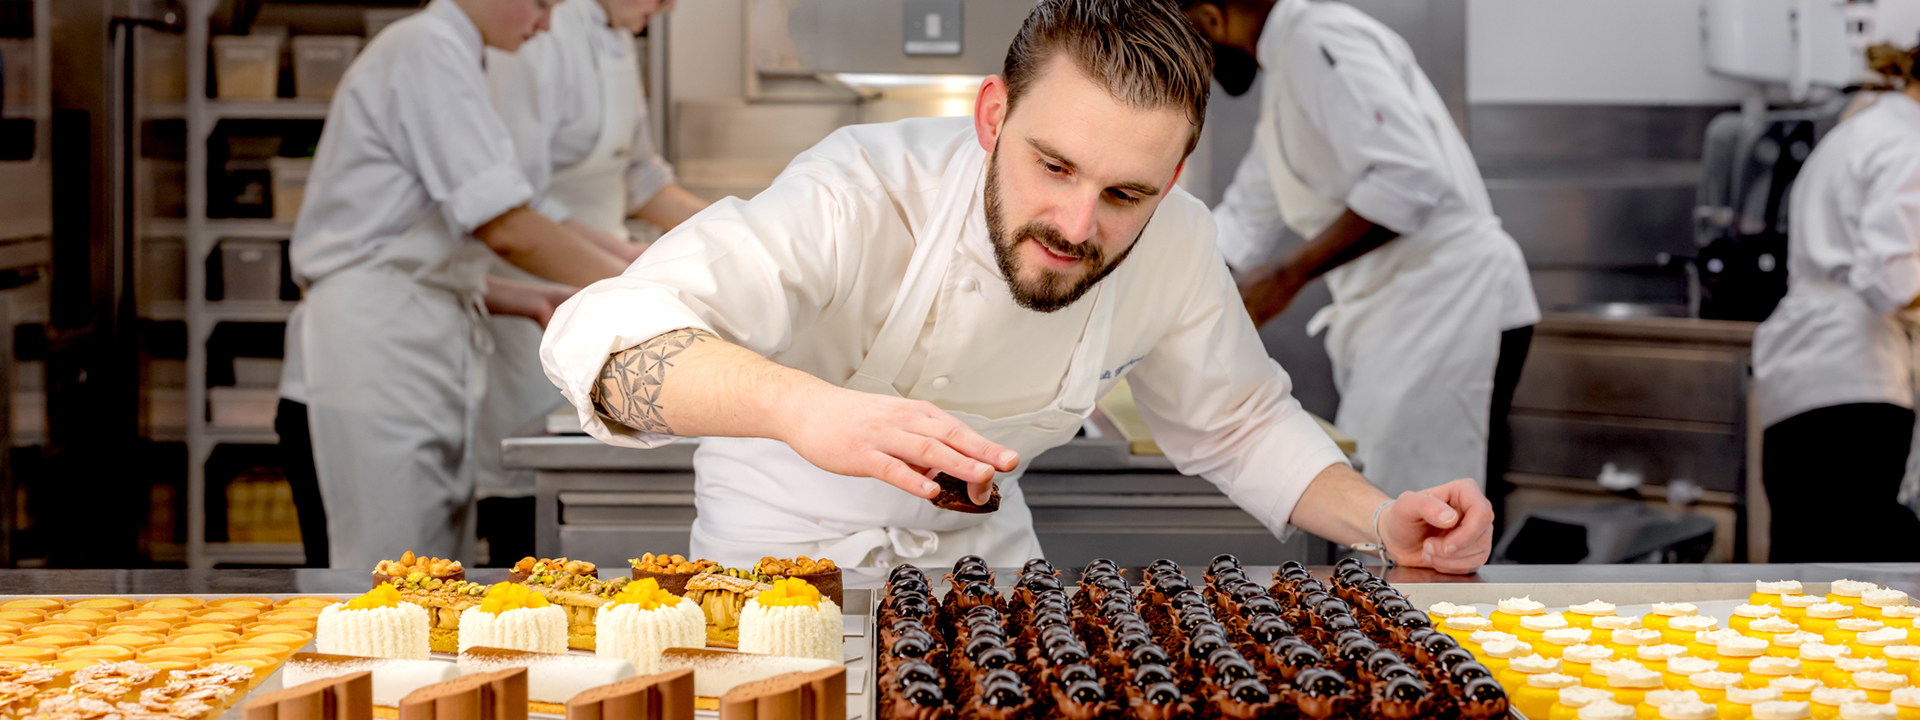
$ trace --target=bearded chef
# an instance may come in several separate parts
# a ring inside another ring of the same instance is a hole
[[[940,565],[972,553],[1004,567],[1041,555],[1018,479],[1032,458],[1071,439],[1103,393],[1126,377],[1157,440],[1180,471],[1207,478],[1279,536],[1298,526],[1339,543],[1383,542],[1395,561],[1469,573],[1488,556],[1491,509],[1470,480],[1390,499],[1351,469],[1338,449],[1290,396],[1289,377],[1265,353],[1212,241],[1213,223],[1203,204],[1173,184],[1200,131],[1209,84],[1207,47],[1173,5],[1156,0],[1042,0],[1009,48],[1004,73],[983,82],[972,118],[920,119],[843,128],[794,160],[770,188],[748,201],[726,198],[667,235],[622,276],[589,286],[559,309],[542,343],[542,359],[592,435],[610,443],[641,448],[699,435],[692,554],[738,565],[768,555],[827,557],[845,566]],[[933,506],[939,472],[964,481],[973,502],[1002,495],[999,512],[973,515]]]
[[[551,0],[433,0],[424,10],[384,29],[350,65],[332,102],[289,249],[294,277],[306,292],[289,320],[277,426],[296,487],[317,482],[330,560],[337,566],[364,568],[409,551],[426,556],[461,558],[471,555],[474,517],[473,428],[486,390],[489,311],[544,319],[566,294],[487,274],[494,255],[555,284],[581,286],[619,273],[624,263],[530,207],[538,198],[518,166],[511,135],[490,102],[482,48],[515,49],[546,26]]]
[[[511,52],[495,49],[488,52],[487,74],[495,106],[513,137],[523,171],[540,199],[533,208],[630,264],[645,246],[631,241],[625,222],[631,217],[668,231],[707,205],[676,183],[673,169],[653,146],[634,39],[654,15],[671,11],[673,0],[564,0],[553,8],[549,30]],[[477,483],[482,495],[498,498],[530,495],[531,473],[510,473],[501,465],[501,439],[535,426],[565,402],[541,369],[538,354],[542,325],[530,318],[498,314],[489,320],[496,348],[488,363],[489,387],[475,431]],[[514,558],[532,554],[532,499],[484,501],[513,509],[483,531],[498,556]],[[534,284],[541,280],[499,259],[491,267],[491,275]]]
[[[1264,68],[1260,113],[1253,146],[1214,211],[1221,253],[1242,278],[1246,307],[1259,325],[1280,314],[1309,281],[1324,275],[1334,300],[1307,324],[1310,335],[1327,329],[1326,344],[1341,397],[1336,424],[1355,438],[1368,477],[1390,492],[1417,490],[1461,477],[1498,478],[1504,455],[1505,418],[1539,312],[1523,257],[1491,209],[1483,180],[1460,132],[1402,37],[1347,4],[1318,0],[1181,0],[1188,17],[1214,46],[1215,76],[1230,94],[1243,94]],[[1308,240],[1274,263],[1283,225]]]
[[[1920,367],[1920,72],[1920,50],[1878,45],[1869,51],[1870,66],[1897,87],[1838,125],[1818,143],[1795,180],[1789,205],[1788,293],[1753,335],[1756,404],[1764,430],[1763,477],[1771,510],[1771,557],[1774,562],[1865,561],[1920,561],[1920,519],[1897,499],[1912,449]]]

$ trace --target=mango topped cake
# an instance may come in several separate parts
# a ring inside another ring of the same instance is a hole
[[[487,589],[486,585],[463,581],[446,581],[430,578],[398,579],[385,583],[396,589],[404,602],[412,603],[427,609],[430,616],[429,643],[434,652],[458,652],[459,619],[465,610],[480,605]]]
[[[460,651],[479,646],[548,653],[563,653],[567,651],[567,614],[559,607],[554,605],[539,593],[523,585],[501,582],[488,590],[479,606],[468,608],[461,614],[458,633]]]
[[[384,584],[349,602],[324,608],[317,619],[315,639],[321,653],[366,657],[423,660],[429,655],[429,612],[422,606],[404,601],[396,587]]]
[[[592,651],[596,646],[597,626],[595,621],[596,613],[632,581],[629,577],[621,577],[603,580],[588,574],[575,574],[551,568],[545,571],[512,580],[533,590],[561,609],[567,615],[568,631],[568,648]],[[585,564],[585,571],[595,571],[591,564]],[[571,566],[582,567],[581,563],[574,561]]]
[[[655,580],[648,578],[627,585],[612,601],[598,610],[596,655],[605,658],[617,658],[629,661],[640,675],[658,673],[661,654],[668,648],[703,648],[706,640],[706,616],[699,605],[662,589]]]
[[[776,580],[771,587],[747,602],[740,615],[740,648],[741,652],[816,658],[837,663],[843,661],[842,614],[837,606],[804,580],[787,578]]]

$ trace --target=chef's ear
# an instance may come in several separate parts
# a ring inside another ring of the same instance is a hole
[[[1008,95],[1006,82],[1000,75],[988,76],[983,83],[976,101],[974,113],[974,122],[978,141],[983,150],[991,154],[997,148],[997,140],[1004,127],[1008,109]]]
[[[1184,170],[1186,160],[1183,159],[1179,165],[1177,165],[1175,172],[1167,184],[1166,188],[1162,188],[1163,194],[1168,189],[1176,185],[1179,178]]]

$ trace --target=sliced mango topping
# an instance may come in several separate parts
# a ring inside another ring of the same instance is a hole
[[[391,607],[397,607],[401,600],[399,592],[391,585],[383,583],[370,591],[348,602],[345,608],[355,610]]]
[[[541,594],[525,586],[515,583],[502,582],[493,586],[486,592],[481,607],[482,611],[496,615],[510,610],[547,607],[549,603]]]
[[[613,598],[618,605],[637,604],[641,610],[652,610],[662,607],[671,607],[676,605],[683,599],[658,586],[658,582],[652,578],[645,578],[630,584]]]
[[[797,606],[818,607],[822,597],[820,592],[810,584],[803,580],[795,578],[787,578],[774,581],[772,589],[761,592],[756,599],[762,606]]]

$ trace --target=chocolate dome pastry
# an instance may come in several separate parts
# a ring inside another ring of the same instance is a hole
[[[934,646],[930,639],[908,635],[896,639],[888,648],[888,659],[895,662],[907,660],[919,660],[933,663],[937,657],[933,655]]]
[[[1460,716],[1466,720],[1490,720],[1507,716],[1509,709],[1508,697],[1499,684],[1492,678],[1478,678],[1467,684],[1460,698],[1459,708]]]
[[[1111,700],[1105,688],[1096,680],[1090,678],[1057,685],[1052,688],[1054,708],[1050,716],[1074,720],[1093,720],[1106,717],[1119,710],[1119,705]]]
[[[961,648],[961,652],[954,657],[956,669],[964,668],[970,672],[972,666],[976,665],[981,654],[990,649],[1007,649],[1004,639],[993,635],[983,633],[968,639]]]
[[[974,582],[983,583],[991,586],[994,580],[994,573],[982,562],[976,564],[972,563],[956,564],[952,571],[944,577],[949,583]]]
[[[982,514],[995,512],[1000,508],[1001,494],[996,483],[991,483],[989,495],[985,502],[977,504],[972,501],[969,495],[969,483],[945,473],[939,473],[933,478],[941,490],[929,501],[935,506],[942,509],[969,514]]]
[[[903,595],[886,598],[879,609],[878,622],[889,623],[902,618],[911,618],[926,621],[936,617],[935,607],[929,597],[916,595]]]
[[[1248,621],[1246,629],[1248,636],[1255,645],[1267,645],[1281,637],[1294,635],[1291,626],[1276,615],[1263,615],[1254,617]]]
[[[1385,616],[1394,617],[1414,609],[1409,602],[1401,598],[1393,597],[1388,597],[1374,603],[1374,613]]]
[[[1077,664],[1084,664],[1090,661],[1090,655],[1087,649],[1082,644],[1075,642],[1056,645],[1047,652],[1048,667],[1055,668]]]
[[[1223,633],[1210,633],[1198,634],[1191,638],[1186,648],[1189,668],[1199,665],[1217,651],[1222,650],[1231,650],[1230,644]]]
[[[1327,661],[1319,651],[1308,645],[1301,643],[1286,645],[1285,653],[1280,656],[1277,671],[1281,679],[1297,684],[1299,676],[1306,671],[1318,669],[1326,669]]]
[[[1462,700],[1465,696],[1465,690],[1474,680],[1493,677],[1491,670],[1479,661],[1461,663],[1455,666],[1452,671],[1446,674],[1445,688],[1448,695],[1457,700]]]
[[[1127,715],[1132,720],[1183,720],[1193,715],[1193,709],[1176,684],[1164,681],[1144,686],[1134,686],[1127,689],[1128,704]]]
[[[1012,651],[1002,646],[993,646],[985,649],[971,659],[975,672],[986,670],[1012,669],[1017,664],[1017,660]]]
[[[1008,639],[1004,627],[991,619],[982,618],[965,621],[964,640],[969,642],[980,637],[992,637],[998,640],[1001,644],[1005,645]]]
[[[889,569],[887,577],[887,582],[891,584],[905,577],[913,577],[918,579],[924,583],[927,579],[923,571],[913,564],[908,563],[895,566]]]
[[[944,692],[945,684],[944,676],[932,665],[924,661],[916,659],[903,659],[895,661],[891,668],[883,674],[883,684],[888,684],[903,689],[915,683],[923,683],[932,684]]]
[[[983,607],[992,609],[997,612],[1000,599],[991,586],[982,582],[963,581],[955,584],[942,601],[941,611],[948,616],[943,624],[947,627],[953,627],[970,609]]]
[[[1391,649],[1383,649],[1370,654],[1361,664],[1358,669],[1358,677],[1363,681],[1370,684],[1379,680],[1379,673],[1388,666],[1405,664],[1402,657]]]
[[[1053,669],[1051,673],[1052,682],[1063,685],[1080,680],[1099,680],[1099,674],[1088,664],[1072,664]]]
[[[1297,707],[1302,716],[1322,720],[1344,714],[1358,702],[1358,697],[1349,681],[1337,673],[1324,668],[1305,669],[1292,681],[1289,693],[1292,704]]]
[[[1458,642],[1454,638],[1443,633],[1425,629],[1425,634],[1416,638],[1410,633],[1408,641],[1416,649],[1415,658],[1423,664],[1431,665],[1436,663],[1439,655],[1447,650],[1459,648]],[[1421,632],[1416,629],[1415,633]]]
[[[992,670],[980,677],[975,691],[961,710],[960,717],[966,720],[1011,720],[1028,717],[1034,705],[1026,686],[1017,675],[1007,670]]]
[[[1252,586],[1261,591],[1260,596],[1250,598],[1242,602],[1240,613],[1249,622],[1258,617],[1268,616],[1279,620],[1281,613],[1279,602],[1257,586]]]
[[[1208,660],[1209,680],[1218,686],[1227,686],[1244,679],[1254,679],[1258,677],[1256,669],[1237,652],[1228,647],[1215,653]]]
[[[1158,664],[1148,663],[1140,666],[1133,671],[1130,681],[1132,685],[1143,688],[1158,683],[1171,683],[1175,680],[1173,673],[1167,666]]]
[[[1451,673],[1455,667],[1463,663],[1477,662],[1471,652],[1463,648],[1454,647],[1436,655],[1434,664],[1440,672]]]
[[[953,709],[948,705],[939,687],[929,683],[919,682],[909,684],[883,701],[880,707],[880,715],[887,720],[947,720],[954,717]]]
[[[1226,688],[1216,689],[1209,699],[1222,718],[1229,720],[1253,720],[1266,717],[1273,712],[1280,699],[1258,680],[1249,678],[1237,682]]]
[[[1036,573],[1052,576],[1058,576],[1058,570],[1049,562],[1042,558],[1034,558],[1029,560],[1022,566],[1021,571],[1023,575]]]
[[[1143,665],[1149,664],[1167,666],[1171,664],[1172,660],[1168,653],[1158,645],[1147,645],[1137,648],[1128,655],[1128,666],[1137,669]]]

